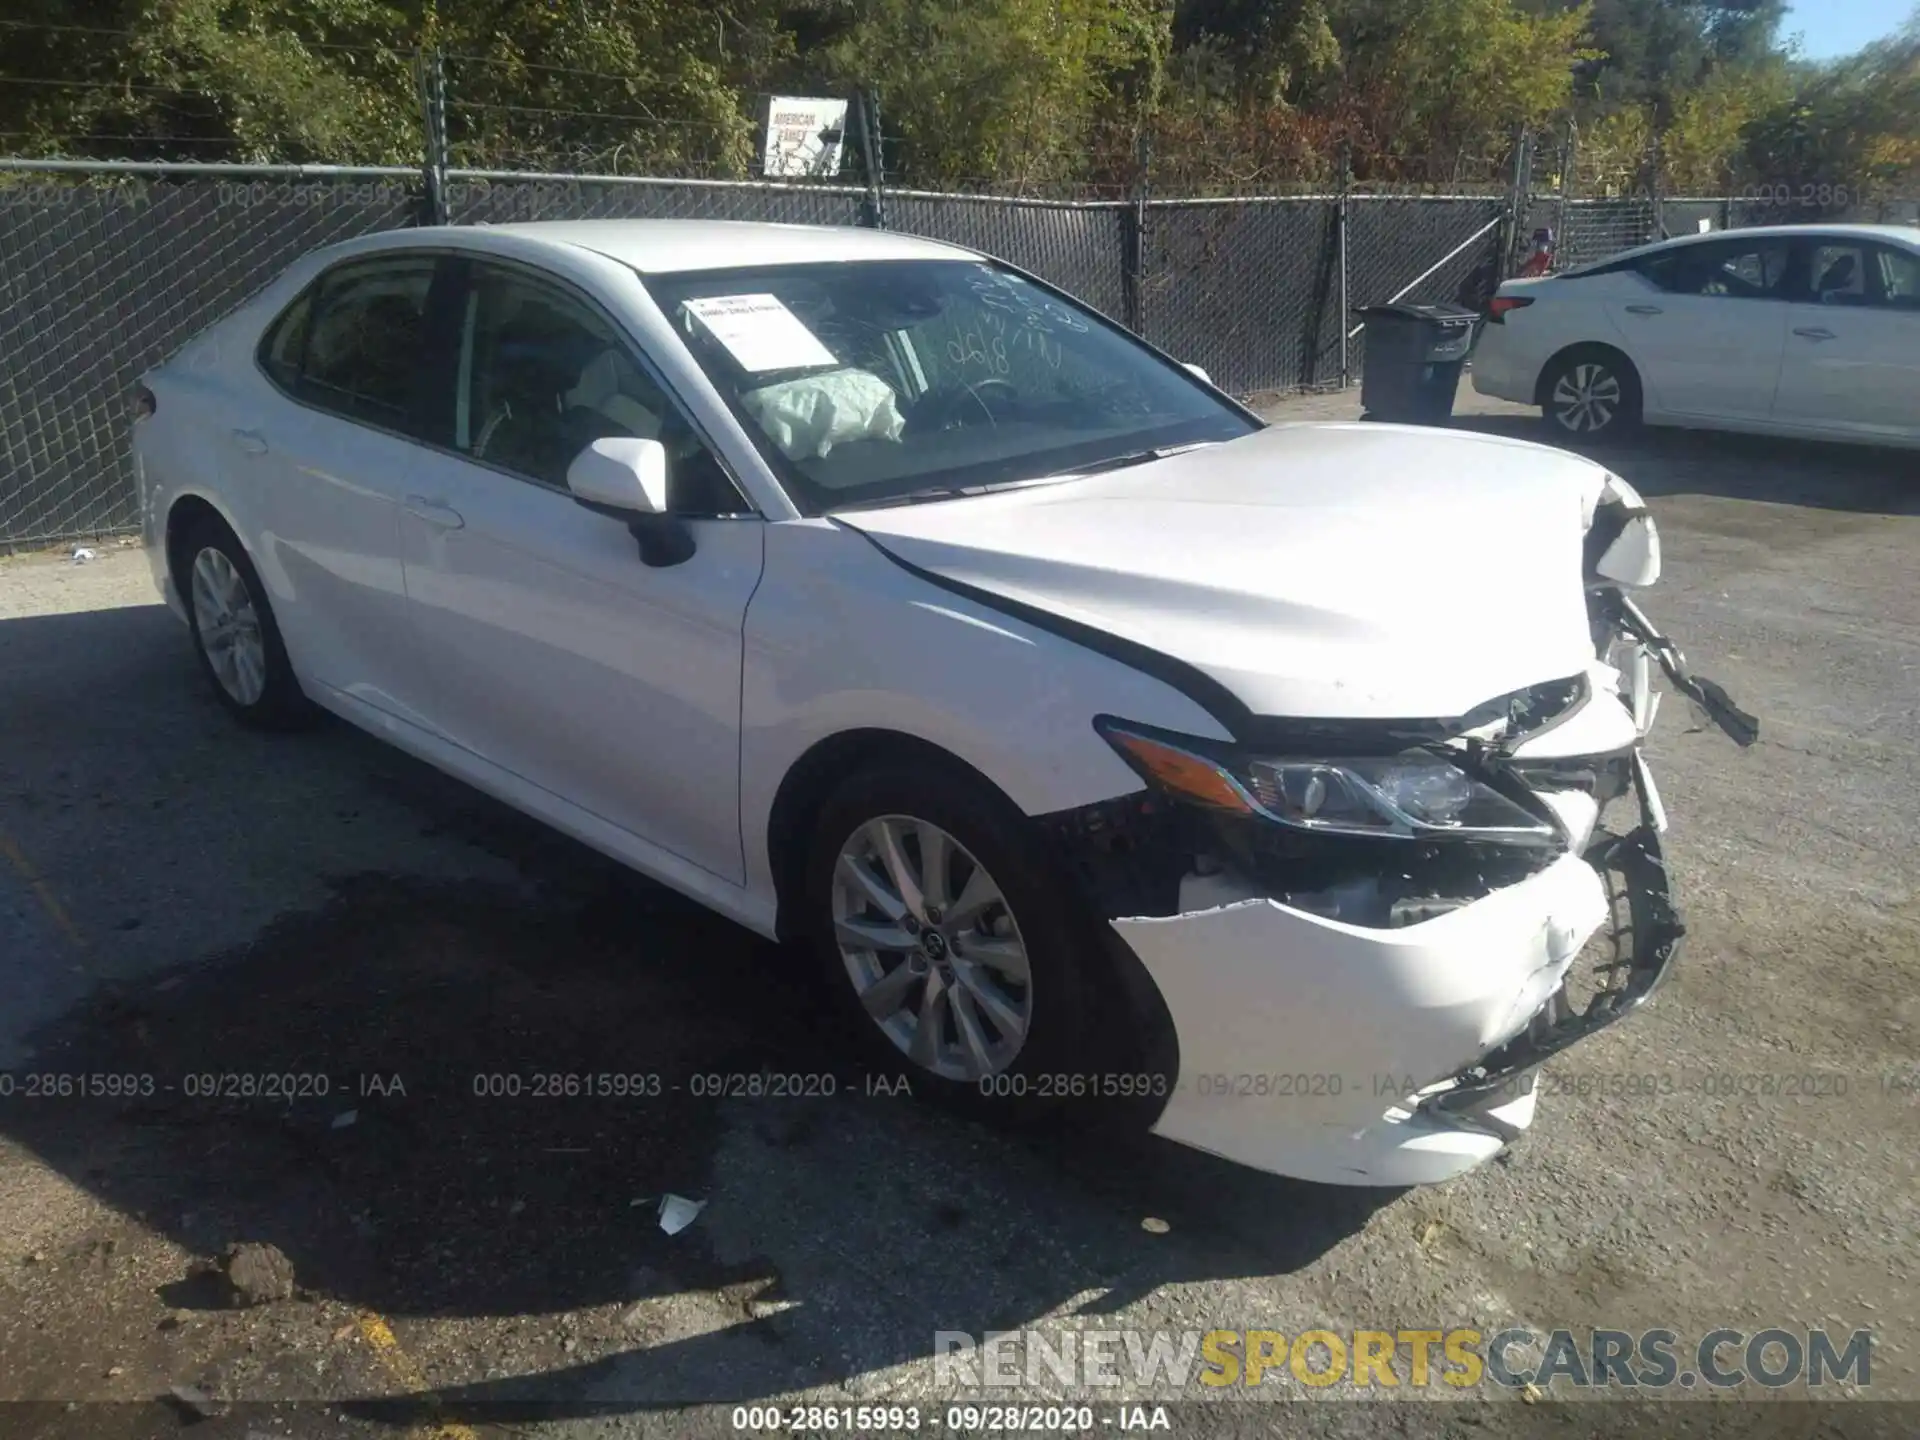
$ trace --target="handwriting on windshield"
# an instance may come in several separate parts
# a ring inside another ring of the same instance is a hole
[[[1045,318],[1032,311],[1014,315],[988,308],[978,312],[978,325],[958,330],[945,346],[948,359],[963,370],[970,366],[979,367],[998,377],[1011,374],[1011,352],[1025,350],[1055,372],[1062,367],[1064,347],[1045,322]]]
[[[1056,329],[1076,333],[1087,333],[1090,329],[1089,323],[1069,306],[996,271],[982,270],[969,277],[968,284],[973,296],[985,311],[1017,321],[1022,328],[1051,336]]]
[[[970,366],[978,366],[997,376],[1005,376],[1011,371],[1004,337],[999,335],[984,336],[979,329],[965,330],[947,341],[945,349],[949,359],[963,370]]]

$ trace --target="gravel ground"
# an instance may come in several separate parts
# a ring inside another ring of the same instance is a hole
[[[0,1392],[2,1431],[34,1435],[271,1434],[730,1433],[733,1404],[786,1399],[921,1406],[930,1426],[953,1391],[930,1361],[935,1329],[1323,1329],[1669,1327],[1689,1345],[1712,1328],[1874,1331],[1870,1397],[1915,1402],[1920,906],[1913,891],[1920,732],[1920,467],[1910,455],[1659,434],[1607,457],[1651,499],[1666,542],[1668,577],[1648,608],[1766,727],[1762,744],[1742,753],[1669,700],[1652,751],[1673,821],[1671,849],[1692,932],[1677,978],[1649,1010],[1550,1067],[1539,1125],[1508,1158],[1451,1184],[1409,1193],[1325,1189],[1254,1174],[1145,1137],[999,1135],[857,1087],[809,1100],[486,1098],[486,1077],[568,1073],[846,1072],[818,999],[788,956],[343,726],[263,738],[229,724],[194,673],[183,630],[154,600],[141,555],[109,546],[89,565],[34,555],[0,561],[0,1059],[15,1083],[0,1107]],[[1557,1386],[1537,1404],[1257,1405],[1169,1412],[1187,1434],[1751,1434],[1762,1416],[1797,1434],[1911,1433],[1920,1407],[1564,1404]],[[236,1241],[271,1243],[292,1262],[292,1295],[236,1309],[217,1264]],[[155,1093],[110,1100],[25,1096],[21,1077],[49,1073],[156,1077]],[[191,1075],[292,1076],[291,1101],[189,1096]],[[1462,426],[1543,439],[1531,414],[1464,396]],[[1286,419],[1352,418],[1352,393],[1271,404]],[[653,1219],[665,1192],[709,1202],[690,1228],[669,1238]],[[1462,643],[1498,644],[1498,615],[1462,617]]]

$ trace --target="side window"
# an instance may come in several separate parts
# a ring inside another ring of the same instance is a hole
[[[751,509],[672,403],[634,358],[627,343],[600,312],[568,290],[507,267],[478,263],[472,269],[460,333],[453,444],[463,454],[536,482],[564,490],[571,461],[595,439],[626,436],[660,440],[668,449],[669,500],[675,511],[691,514],[731,514]]]
[[[315,287],[310,286],[273,323],[262,340],[258,356],[261,366],[278,385],[290,391],[296,389],[301,365],[311,325]]]
[[[1783,299],[1792,246],[1786,239],[1761,239],[1691,245],[1651,258],[1641,266],[1643,275],[1673,294],[1748,299]]]
[[[304,360],[295,392],[311,404],[349,418],[410,434],[422,434],[421,406],[426,304],[436,262],[430,257],[407,257],[348,265],[321,278],[304,346]]]
[[[1875,246],[1873,257],[1879,283],[1877,289],[1880,303],[1886,307],[1920,312],[1920,253]]]
[[[1810,273],[1813,300],[1820,304],[1862,306],[1872,303],[1873,296],[1869,288],[1869,262],[1874,252],[1870,247],[1856,243],[1819,244],[1813,247]]]

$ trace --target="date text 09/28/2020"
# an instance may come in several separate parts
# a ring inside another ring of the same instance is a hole
[[[1053,1435],[1119,1431],[1167,1431],[1173,1428],[1165,1405],[1130,1404],[1108,1407],[1068,1404],[960,1404],[930,1411],[918,1406],[861,1405],[771,1404],[735,1406],[730,1417],[734,1431],[766,1434],[843,1432],[855,1435],[908,1434],[926,1430],[960,1433],[1001,1432]]]

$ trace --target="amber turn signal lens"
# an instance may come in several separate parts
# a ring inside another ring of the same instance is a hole
[[[1134,760],[1142,770],[1165,788],[1190,800],[1217,808],[1242,813],[1252,813],[1252,808],[1236,786],[1212,763],[1179,749],[1127,731],[1112,730],[1107,737]]]

